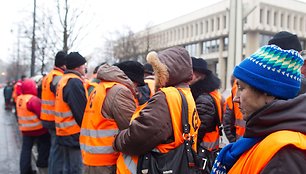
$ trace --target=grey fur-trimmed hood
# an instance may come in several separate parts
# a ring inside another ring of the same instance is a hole
[[[185,83],[189,82],[192,78],[192,72],[193,74],[192,65],[192,60],[188,52],[185,48],[181,47],[172,47],[157,53],[153,51],[148,54],[147,56],[147,60],[152,66],[154,70],[156,85],[156,89],[161,88],[159,87],[175,86],[180,85],[178,84],[186,82]]]

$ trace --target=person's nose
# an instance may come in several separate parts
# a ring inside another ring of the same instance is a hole
[[[238,103],[240,103],[240,97],[236,95],[235,95],[233,99],[233,102]]]

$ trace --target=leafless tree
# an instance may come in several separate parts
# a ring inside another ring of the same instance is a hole
[[[115,35],[117,39],[115,40],[113,49],[114,55],[115,58],[119,60],[119,62],[127,60],[137,60],[139,55],[139,41],[135,36],[134,32],[128,27],[126,27],[120,32],[121,31],[116,31],[114,35]]]
[[[62,29],[62,32],[63,50],[67,52],[73,47],[74,47],[76,42],[79,43],[87,36],[90,30],[86,27],[89,27],[92,21],[87,19],[94,19],[91,17],[92,18],[87,18],[83,8],[87,6],[86,2],[82,2],[85,3],[80,5],[82,6],[75,7],[77,6],[73,6],[73,1],[66,0],[62,1],[57,0],[57,13],[59,17],[59,22]]]

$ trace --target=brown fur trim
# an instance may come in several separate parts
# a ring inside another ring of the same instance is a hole
[[[169,74],[167,68],[167,66],[162,63],[161,62],[158,57],[157,53],[153,51],[151,52],[149,52],[146,59],[147,59],[147,62],[151,64],[153,68],[155,77],[156,87],[155,89],[157,90],[161,87],[165,87],[165,86],[169,79]]]

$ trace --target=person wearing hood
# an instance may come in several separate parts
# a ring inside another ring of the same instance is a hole
[[[237,85],[238,89],[233,101],[238,103],[244,119],[246,122],[246,128],[244,136],[234,143],[228,145],[222,149],[217,158],[211,173],[259,173],[263,174],[274,173],[306,173],[306,164],[306,120],[305,116],[306,112],[306,94],[298,95],[300,89],[301,77],[300,69],[303,64],[303,59],[297,51],[293,50],[284,50],[275,45],[267,45],[260,48],[249,57],[243,60],[240,64],[236,66],[233,73],[237,80]]]
[[[220,129],[221,127],[223,106],[221,93],[218,91],[220,87],[220,79],[213,74],[208,68],[207,63],[204,59],[192,57],[193,74],[193,78],[190,82],[190,88],[196,103],[196,107],[201,121],[201,125],[198,131],[198,155],[207,159],[205,170],[204,169],[203,173],[210,173],[210,169],[211,169],[216,156],[219,149],[219,141],[222,130]],[[210,153],[212,155],[206,155]]]
[[[154,70],[157,91],[149,101],[144,106],[144,108],[134,114],[131,122],[128,128],[120,131],[116,137],[113,145],[115,150],[124,153],[125,158],[121,161],[121,165],[117,165],[118,168],[125,169],[125,173],[136,173],[137,160],[137,156],[143,155],[153,150],[154,149],[160,153],[166,154],[183,144],[184,141],[182,129],[182,108],[182,99],[181,95],[185,96],[188,106],[188,118],[190,126],[190,138],[193,137],[193,144],[190,145],[196,152],[197,132],[200,122],[196,109],[195,103],[190,90],[188,83],[192,78],[192,62],[188,52],[184,47],[173,47],[157,53],[153,51],[147,55],[147,60],[152,66]],[[180,164],[184,166],[188,166],[188,164]]]
[[[72,174],[77,174],[82,173],[82,158],[80,148],[79,139],[80,133],[80,129],[87,101],[87,91],[84,82],[83,78],[86,72],[86,59],[82,55],[77,52],[70,52],[66,57],[66,67],[67,69],[62,77],[58,83],[56,88],[55,107],[55,117],[56,137],[59,148],[61,159],[63,163],[61,167],[58,167],[57,171],[60,173],[62,172]]]
[[[90,95],[86,107],[81,129],[80,140],[85,174],[116,174],[116,164],[119,153],[113,150],[112,145],[115,135],[121,130],[128,128],[130,120],[136,108],[135,97],[136,99],[136,93],[135,89],[136,87],[129,77],[121,70],[116,66],[112,66],[105,64],[98,68],[97,77],[100,81],[93,90]],[[133,66],[129,68],[136,69],[137,67]]]
[[[47,129],[43,127],[40,119],[41,109],[41,100],[37,96],[37,90],[35,81],[31,79],[26,79],[21,83],[20,90],[21,94],[17,97],[16,102],[16,110],[17,112],[19,129],[22,133],[22,145],[20,159],[20,174],[29,174],[33,173],[31,165],[32,148],[35,142],[37,142],[38,152],[38,158],[36,164],[36,166],[40,168],[44,168],[48,167],[48,161],[50,145],[50,136]]]

